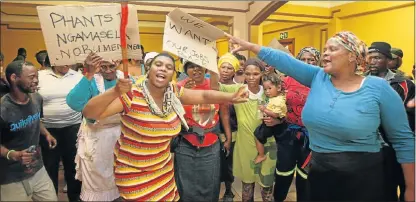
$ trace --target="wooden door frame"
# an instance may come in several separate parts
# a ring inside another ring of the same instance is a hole
[[[323,53],[323,49],[324,47],[323,42],[326,42],[328,39],[328,29],[326,28],[322,29],[320,31],[320,48],[319,46],[321,54]],[[323,36],[325,36],[325,39],[323,39]]]
[[[294,51],[295,53],[295,38],[289,38],[287,39],[282,39],[278,40],[280,44],[281,43],[283,46],[283,43],[292,43],[293,45],[292,55],[295,55]]]

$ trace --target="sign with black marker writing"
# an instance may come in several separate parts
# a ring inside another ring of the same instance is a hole
[[[163,50],[170,52],[184,59],[192,62],[216,73],[218,73],[217,60],[216,40],[224,36],[224,32],[214,26],[188,14],[178,9],[175,9],[167,15],[166,18],[163,41]]]
[[[91,52],[95,52],[106,60],[117,60],[122,59],[121,53],[120,36],[121,4],[99,4],[97,5],[75,5],[53,6],[38,6],[37,10],[49,57],[52,65],[56,66],[63,65],[69,65],[77,63],[83,63],[85,59]],[[129,12],[126,33],[128,53],[128,57],[132,59],[142,59],[141,55],[137,11],[133,6],[129,5]]]

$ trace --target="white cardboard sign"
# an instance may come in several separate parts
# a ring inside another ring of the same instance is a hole
[[[224,32],[216,27],[184,12],[176,8],[166,16],[166,21],[164,30],[163,45],[163,50],[170,52],[186,60],[201,66],[218,74],[217,57],[216,40],[224,36]]]
[[[95,52],[106,60],[117,60],[122,59],[121,51],[120,38],[121,4],[100,4],[96,5],[73,5],[51,6],[37,6],[38,14],[50,61],[53,66],[66,65],[71,65],[77,63],[83,63],[85,59],[91,52]],[[127,27],[126,27],[128,58],[135,59],[142,59],[141,55],[137,11],[133,6],[128,5],[129,14]]]

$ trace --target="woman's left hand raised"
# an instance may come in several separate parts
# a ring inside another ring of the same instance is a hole
[[[249,92],[248,91],[246,87],[247,86],[244,86],[240,87],[238,91],[235,93],[231,102],[234,103],[243,103],[248,101]]]

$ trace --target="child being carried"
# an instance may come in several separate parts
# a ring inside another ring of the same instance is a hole
[[[267,98],[266,101],[266,106],[262,105],[259,105],[259,109],[262,113],[264,117],[271,117],[277,119],[283,119],[286,115],[287,111],[286,102],[286,97],[282,85],[282,81],[278,74],[272,73],[273,74],[264,75],[262,80],[263,86],[264,91]],[[276,130],[276,127],[272,127],[266,126],[264,122],[259,126],[258,126],[254,132],[254,136],[256,137],[256,146],[258,153],[257,157],[255,158],[254,163],[257,164],[263,161],[267,158],[264,152],[264,145],[267,141],[267,138],[272,137],[276,133],[284,132],[282,131]]]

